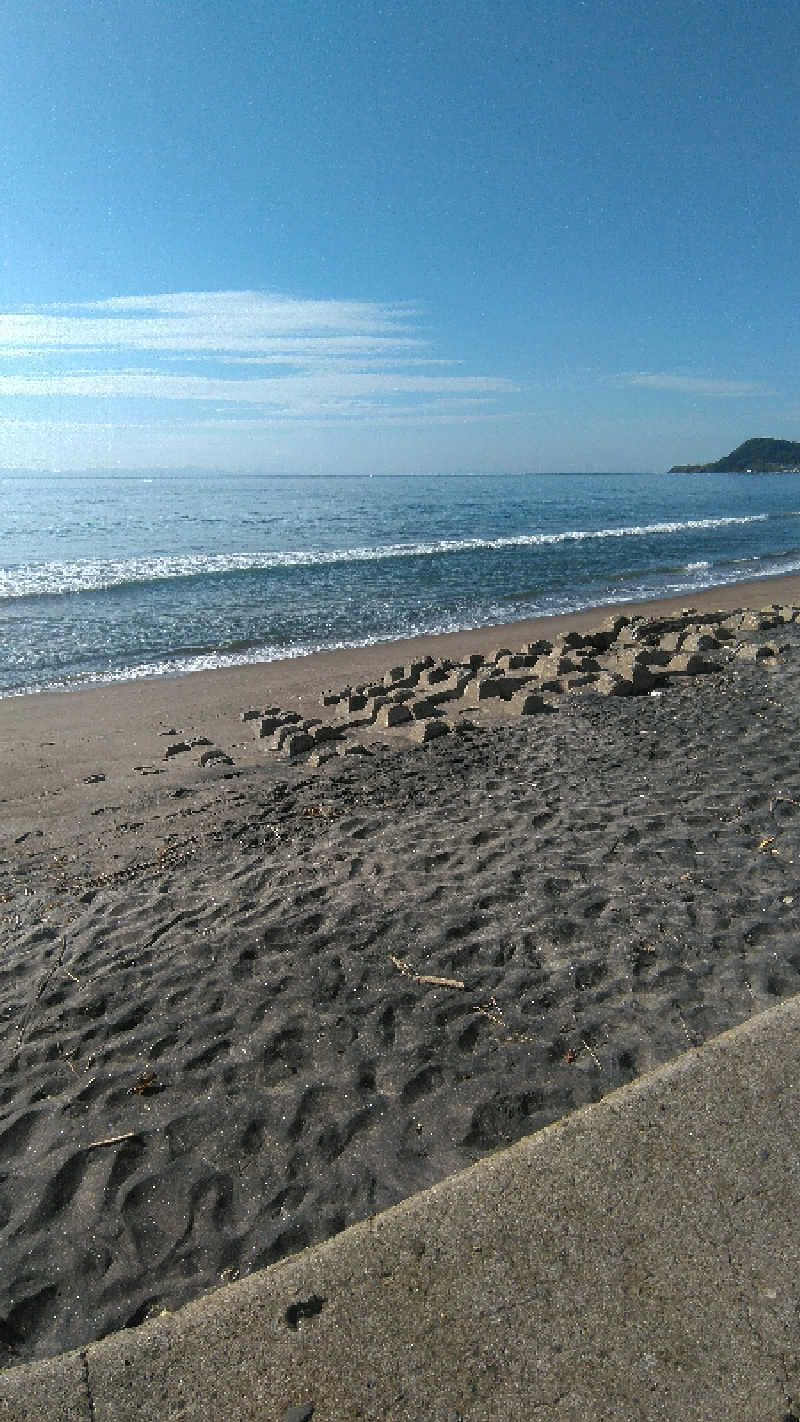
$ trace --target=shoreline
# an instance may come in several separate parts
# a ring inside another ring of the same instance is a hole
[[[0,694],[0,715],[8,703],[22,702],[28,707],[35,698],[68,697],[187,681],[199,684],[203,678],[266,676],[270,686],[276,684],[276,673],[292,688],[310,679],[293,673],[291,667],[330,666],[332,670],[351,662],[357,671],[356,680],[375,676],[383,657],[396,660],[405,650],[411,658],[421,655],[423,646],[434,655],[459,657],[471,651],[486,651],[498,645],[498,638],[513,639],[512,645],[534,640],[550,631],[556,635],[573,627],[581,631],[593,627],[604,618],[621,612],[631,616],[648,615],[654,607],[666,613],[690,606],[708,610],[733,609],[740,606],[761,607],[771,592],[774,603],[800,601],[800,573],[772,575],[759,579],[721,585],[660,597],[605,602],[566,612],[545,614],[504,623],[493,623],[470,629],[426,633],[275,658],[263,661],[248,661],[221,667],[169,672],[160,675],[122,678],[111,681],[42,688],[36,687]]]
[[[44,689],[33,688],[0,696],[0,711],[8,704],[19,700],[29,705],[33,699],[72,696],[192,680],[265,674],[273,681],[271,668],[283,673],[292,686],[300,680],[289,671],[295,664],[331,666],[352,662],[373,676],[384,656],[391,660],[396,650],[406,650],[410,657],[418,656],[423,645],[430,645],[434,655],[453,656],[495,647],[500,639],[512,638],[516,642],[533,641],[548,629],[557,634],[573,627],[582,631],[619,612],[630,616],[649,615],[652,609],[668,613],[692,606],[704,610],[723,610],[800,601],[800,573],[774,575],[653,598],[603,602],[575,610],[445,632],[422,633],[359,645],[352,645],[260,661],[238,663],[223,667],[184,671],[155,676]]]
[[[263,765],[265,757],[240,719],[243,711],[273,703],[306,716],[317,714],[322,690],[378,680],[390,666],[425,656],[460,659],[474,652],[489,655],[502,645],[514,650],[539,638],[592,629],[617,612],[631,617],[674,613],[690,605],[704,612],[800,602],[800,574],[708,589],[688,600],[684,595],[650,601],[612,604],[512,623],[408,639],[180,675],[9,697],[0,700],[0,759],[4,767],[4,782],[0,790],[0,843],[28,830],[33,806],[38,822],[63,839],[60,821],[83,815],[99,796],[89,777],[100,776],[106,794],[113,788],[126,798],[144,795],[143,768],[163,757],[163,736],[169,728],[188,738],[205,738],[231,756],[240,770]],[[160,768],[158,799],[186,773],[184,765]],[[208,770],[194,779],[208,780]]]
[[[716,675],[676,678],[659,696],[564,696],[549,714],[492,718],[419,746],[377,737],[367,753],[337,757],[316,769],[268,753],[240,713],[273,700],[311,713],[323,688],[374,676],[420,652],[446,656],[519,645],[546,632],[592,629],[614,612],[607,607],[550,619],[219,672],[7,701],[0,707],[0,931],[3,935],[0,1012],[6,1024],[0,1075],[1,1206],[8,1263],[0,1284],[0,1367],[54,1354],[139,1323],[316,1243],[568,1114],[800,990],[795,907],[800,903],[800,764],[796,709],[800,686],[800,623],[780,627],[778,656],[733,661]],[[800,602],[800,577],[709,591],[692,604],[704,611]],[[640,606],[653,616],[686,606],[680,597]],[[201,745],[228,751],[230,760],[200,765]],[[180,736],[187,753],[165,755]]]

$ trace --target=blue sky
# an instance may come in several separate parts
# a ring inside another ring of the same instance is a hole
[[[323,472],[651,469],[718,456],[751,434],[800,439],[800,161],[797,62],[800,16],[796,0],[667,0],[653,7],[638,0],[416,0],[275,0],[6,0],[0,67],[0,467],[48,470],[170,468]]]

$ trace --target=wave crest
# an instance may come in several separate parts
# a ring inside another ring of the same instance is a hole
[[[519,534],[489,538],[445,539],[329,550],[271,551],[248,553],[205,553],[168,556],[145,556],[114,560],[81,560],[22,565],[0,568],[0,599],[87,593],[128,586],[217,575],[410,558],[422,558],[518,548],[550,547],[566,543],[678,534],[768,521],[770,514],[755,514],[606,528],[565,530],[552,533]],[[781,517],[800,516],[795,512]]]

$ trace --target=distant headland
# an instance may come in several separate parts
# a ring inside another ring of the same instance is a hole
[[[712,463],[692,465],[673,466],[669,472],[692,473],[732,472],[755,473],[800,473],[800,442],[758,437],[747,440],[727,455]]]

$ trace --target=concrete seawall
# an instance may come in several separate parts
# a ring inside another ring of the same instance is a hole
[[[504,1422],[508,1419],[583,1422],[616,1419],[681,1422],[786,1422],[800,1415],[800,1002],[796,997],[513,1147],[306,1252],[143,1326],[76,1352],[0,1374],[0,1418],[15,1422],[150,1422],[349,1422],[352,1418],[402,1422]]]

